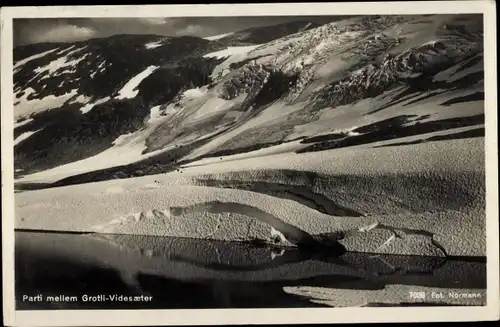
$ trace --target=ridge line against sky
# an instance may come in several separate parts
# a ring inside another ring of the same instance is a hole
[[[15,19],[13,24],[14,34],[14,46],[48,42],[73,42],[106,37],[119,34],[153,34],[165,36],[190,36],[205,37],[239,31],[255,27],[269,26],[298,21],[305,21],[323,24],[343,18],[342,16],[248,16],[238,17],[175,17],[167,18],[161,17],[139,18],[51,18],[29,19]]]

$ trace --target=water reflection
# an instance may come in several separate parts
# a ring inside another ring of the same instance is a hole
[[[420,287],[461,290],[485,290],[486,268],[484,260],[468,258],[457,259],[411,256],[375,255],[348,252],[341,255],[335,255],[325,251],[290,249],[230,242],[129,235],[39,233],[35,232],[16,232],[16,300],[18,309],[101,309],[106,308],[137,309],[240,308],[328,306],[332,304],[315,300],[312,292],[286,292],[290,288],[311,289],[320,294],[330,291],[343,292],[371,292],[386,291],[388,287],[407,285],[416,289]],[[90,295],[151,295],[153,300],[145,302],[80,301],[83,294]],[[23,301],[23,295],[34,295],[43,294],[44,299],[48,296],[77,296],[79,301]],[[414,303],[408,298],[404,305],[424,304]],[[473,303],[484,306],[485,299]],[[388,305],[375,301],[368,305]],[[396,299],[393,305],[402,304]],[[436,305],[445,303],[436,301]]]

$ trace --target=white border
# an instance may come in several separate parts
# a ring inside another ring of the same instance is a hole
[[[266,324],[333,323],[445,321],[469,321],[498,320],[500,315],[499,293],[498,180],[497,134],[496,53],[496,13],[494,1],[440,1],[417,2],[346,3],[252,4],[108,6],[8,7],[1,9],[1,103],[2,171],[2,223],[4,326],[68,326],[72,324],[93,326],[116,325],[171,325]],[[487,306],[480,307],[372,308],[340,308],[208,310],[127,310],[109,311],[105,310],[45,311],[14,311],[14,238],[13,145],[13,104],[12,55],[13,39],[12,18],[96,17],[151,17],[224,16],[284,16],[386,14],[433,14],[437,13],[484,13],[485,78],[486,171],[487,217]]]

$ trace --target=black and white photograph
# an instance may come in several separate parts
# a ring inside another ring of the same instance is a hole
[[[497,188],[497,157],[496,132],[496,86],[484,77],[495,68],[496,49],[487,49],[485,10],[495,10],[491,1],[475,1],[477,11],[452,12],[398,13],[343,10],[279,11],[260,10],[260,14],[248,14],[243,4],[225,15],[221,5],[204,5],[207,15],[168,13],[177,6],[162,6],[163,11],[140,12],[95,8],[94,15],[69,15],[45,8],[22,16],[23,10],[2,11],[2,174],[3,209],[4,237],[11,233],[12,310],[17,314],[81,312],[91,316],[94,311],[144,313],[197,310],[284,309],[282,315],[294,315],[292,309],[320,309],[357,308],[357,316],[374,307],[455,309],[461,311],[498,307],[498,269],[498,234],[497,199],[487,200]],[[190,5],[198,14],[201,6]]]

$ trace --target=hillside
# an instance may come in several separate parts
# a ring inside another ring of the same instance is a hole
[[[16,127],[14,128],[16,171],[32,181],[42,171],[61,178],[104,169],[111,169],[103,179],[113,178],[115,170],[123,170],[125,175],[141,174],[142,166],[159,166],[155,172],[177,168],[179,162],[244,152],[299,139],[308,146],[299,151],[315,151],[440,130],[471,126],[481,127],[483,120],[483,69],[482,26],[480,16],[375,16],[350,18],[319,26],[302,22],[279,25],[267,29],[257,28],[231,34],[215,40],[186,37],[163,37],[152,35],[122,35],[70,44],[39,44],[15,48],[14,82]],[[481,131],[473,128],[469,135],[481,135]],[[236,39],[244,45],[234,45]]]

